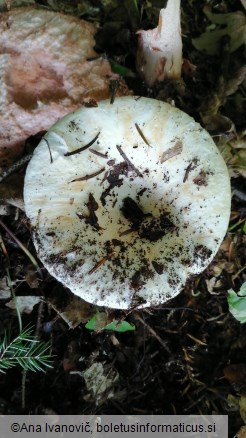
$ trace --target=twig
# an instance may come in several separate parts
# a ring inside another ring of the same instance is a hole
[[[0,224],[11,237],[17,244],[27,256],[36,268],[39,273],[41,276],[42,278],[42,273],[36,260],[33,256],[29,251],[20,241],[9,229],[2,221],[3,220],[0,220]]]
[[[141,129],[137,123],[135,123],[135,126],[139,134],[145,143],[150,147],[152,147],[151,145],[147,140]]]
[[[77,178],[69,182],[70,183],[80,181],[85,181],[87,180],[95,177],[102,173],[105,169],[105,167],[103,168],[98,171],[91,174],[88,174],[82,177]]]
[[[141,177],[143,176],[140,171],[136,168],[126,155],[122,149],[121,146],[117,145],[116,146],[120,154],[132,170],[135,171],[136,174]]]
[[[87,149],[94,144],[98,137],[99,137],[100,133],[100,131],[87,145],[83,146],[82,147],[70,152],[65,153],[64,156],[71,156],[75,154],[79,153]]]
[[[162,346],[166,351],[169,354],[171,354],[171,352],[167,345],[163,341],[160,337],[155,331],[155,330],[146,323],[137,312],[136,314],[135,312],[134,317],[142,323],[152,335],[152,336],[156,338],[156,339]]]

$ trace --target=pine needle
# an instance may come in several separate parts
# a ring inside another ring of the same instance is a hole
[[[9,340],[6,331],[2,341],[0,341],[0,372],[5,373],[8,369],[13,367],[19,364],[24,370],[37,371],[42,371],[44,372],[46,368],[51,368],[52,360],[50,354],[47,353],[50,347],[49,343],[39,341],[32,335],[32,331],[30,327],[28,327],[20,332],[18,336],[11,341]]]

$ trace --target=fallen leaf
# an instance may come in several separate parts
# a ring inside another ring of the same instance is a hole
[[[17,296],[15,300],[12,300],[7,303],[6,304],[7,307],[14,310],[16,307],[17,306],[20,313],[24,313],[29,314],[32,312],[34,306],[40,302],[42,298],[43,297],[31,296]]]
[[[231,364],[225,367],[223,371],[224,373],[224,377],[234,386],[237,391],[245,391],[246,387],[246,365],[242,363],[238,363],[240,364]]]
[[[239,69],[227,83],[226,86],[226,96],[229,96],[236,92],[240,85],[242,84],[246,77],[246,64]]]
[[[49,303],[61,318],[67,323],[70,328],[75,328],[81,323],[86,323],[90,318],[95,311],[93,310],[93,306],[80,298],[71,294],[69,296],[67,304],[59,302],[59,297],[53,296],[52,299],[49,299]],[[59,295],[59,290],[58,293]]]
[[[228,166],[230,174],[233,177],[244,176],[242,177],[246,178],[246,147],[245,149],[241,149],[233,152],[233,156],[229,159]]]
[[[87,390],[92,396],[92,397],[96,399],[97,404],[101,404],[105,398],[109,399],[114,397],[113,388],[119,379],[119,375],[117,371],[112,368],[111,366],[104,363],[98,362],[94,362],[83,374]]]
[[[126,321],[119,321],[114,319],[114,320],[108,316],[106,312],[97,312],[87,323],[85,326],[87,329],[95,331],[99,331],[103,330],[119,332],[133,331],[135,330],[135,326],[131,324]]]
[[[105,58],[98,55],[93,48],[95,44],[94,36],[97,31],[96,25],[74,17],[47,10],[29,7],[14,9],[7,13],[0,14],[0,76],[1,98],[0,113],[1,121],[0,144],[0,160],[1,166],[6,166],[21,154],[25,140],[30,136],[38,132],[46,130],[64,115],[76,109],[91,99],[99,100],[110,98],[110,81],[119,79],[118,75],[113,74],[109,63]],[[117,91],[117,95],[130,94],[124,82],[120,80],[120,85]]]
[[[246,426],[242,426],[238,432],[236,433],[235,438],[246,438]]]
[[[211,29],[209,25],[207,30],[197,38],[191,40],[195,48],[201,51],[203,50],[211,55],[216,55],[216,53],[219,53],[220,49],[221,38],[226,35],[230,37],[230,43],[229,47],[231,53],[238,49],[242,45],[246,43],[246,18],[244,13],[240,11],[230,13],[222,14],[215,14],[211,12],[208,6],[204,8],[204,12],[208,19],[214,24],[219,25],[219,29],[216,25],[215,29]]]
[[[241,396],[239,401],[239,405],[240,413],[241,417],[245,424],[246,422],[246,396]]]
[[[230,139],[234,137],[235,135],[235,126],[233,122],[227,117],[223,115],[216,113],[218,114],[201,114],[202,121],[206,130],[207,130],[212,134],[223,135]]]
[[[8,284],[8,280],[6,276],[1,279],[0,280],[0,299],[7,299],[11,297],[11,292],[10,288]]]
[[[36,271],[34,267],[32,266],[28,266],[27,271],[25,275],[25,280],[30,288],[33,289],[34,289],[38,288],[39,284],[39,279],[38,279]]]

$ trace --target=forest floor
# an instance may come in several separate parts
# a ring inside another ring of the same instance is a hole
[[[8,307],[12,288],[17,296],[28,296],[22,316],[23,327],[32,326],[38,338],[51,343],[52,367],[42,372],[24,372],[19,365],[0,375],[0,413],[59,414],[228,414],[231,438],[246,421],[246,343],[246,324],[241,324],[230,313],[228,307],[228,290],[232,289],[237,292],[246,280],[246,175],[245,106],[246,84],[241,77],[246,65],[245,47],[241,46],[231,53],[229,42],[236,36],[229,30],[215,55],[206,54],[194,47],[192,40],[206,31],[209,21],[203,10],[204,3],[209,3],[210,11],[223,17],[228,13],[245,12],[245,1],[216,1],[204,2],[182,1],[182,29],[185,58],[197,67],[194,73],[185,75],[178,84],[170,81],[150,90],[143,83],[136,72],[135,63],[137,44],[135,29],[156,27],[159,2],[137,2],[124,1],[69,1],[69,12],[65,2],[43,0],[38,3],[53,10],[68,12],[88,20],[100,22],[101,27],[96,36],[96,50],[107,55],[119,73],[122,66],[127,68],[124,78],[131,90],[136,94],[175,102],[176,106],[191,115],[211,133],[226,161],[231,176],[232,190],[232,209],[229,229],[217,255],[205,272],[190,279],[180,295],[160,307],[126,312],[100,309],[103,318],[124,319],[135,326],[135,330],[123,333],[102,330],[98,325],[94,331],[85,327],[86,318],[96,310],[75,297],[42,268],[42,277],[15,239],[19,239],[32,255],[38,260],[31,238],[30,224],[22,211],[12,205],[7,214],[0,218],[11,233],[1,226],[0,279],[0,340],[7,329],[12,340],[18,334],[19,326],[15,308]],[[22,185],[24,173],[23,168],[14,175]],[[88,373],[94,380],[94,387],[89,382]],[[102,379],[97,383],[97,375]],[[102,391],[102,381],[106,382]]]

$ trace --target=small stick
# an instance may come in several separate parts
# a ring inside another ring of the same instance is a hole
[[[105,167],[103,168],[98,171],[91,174],[88,174],[82,177],[77,178],[69,182],[70,183],[78,181],[84,181],[92,178],[97,176],[102,173],[105,169]]]
[[[187,336],[195,342],[200,345],[205,346],[207,345],[207,343],[203,341],[202,341],[199,339],[188,333],[187,332]]]
[[[96,155],[102,158],[108,159],[108,157],[107,153],[105,154],[102,153],[93,149],[90,149],[90,153],[91,152]]]
[[[134,232],[138,231],[135,229],[129,228],[131,229],[128,229],[124,231],[119,234],[120,237],[127,235],[133,232]]]
[[[117,149],[118,150],[120,154],[127,163],[132,170],[134,170],[137,175],[141,177],[143,176],[140,172],[133,164],[126,155],[123,151],[121,147],[122,146],[116,145]]]
[[[171,354],[171,352],[167,345],[166,344],[155,331],[155,330],[146,323],[137,312],[136,314],[135,312],[134,317],[142,323],[147,329],[157,340],[167,352],[169,354]]]
[[[135,123],[135,126],[139,134],[145,143],[150,147],[152,147],[149,142],[148,142],[141,129],[137,123]]]
[[[198,161],[199,160],[195,159],[193,160],[192,160],[188,166],[187,166],[183,180],[183,182],[186,182],[188,179],[189,173],[196,168],[196,166]]]
[[[119,81],[117,80],[111,80],[110,83],[110,89],[111,93],[110,104],[113,104],[115,99],[116,93],[119,86]]]
[[[53,163],[53,159],[52,156],[51,151],[48,140],[44,137],[43,138],[43,139],[46,143],[47,144],[50,156],[51,163]]]
[[[70,152],[65,153],[64,156],[70,156],[81,152],[87,149],[95,143],[95,142],[98,138],[100,134],[100,131],[87,145],[83,146],[82,147]]]
[[[98,262],[96,264],[88,273],[90,275],[96,271],[110,259],[114,253],[115,252],[112,252],[110,253]]]
[[[36,268],[40,275],[42,276],[42,272],[36,260],[33,256],[29,251],[22,243],[9,229],[2,221],[3,220],[0,220],[0,224],[10,236],[17,244],[22,250],[30,260],[32,263]]]

